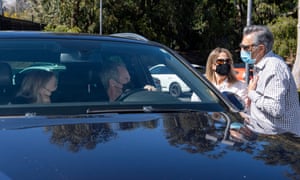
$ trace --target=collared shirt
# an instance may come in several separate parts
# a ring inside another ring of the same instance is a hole
[[[252,90],[248,92],[248,96],[251,100],[250,113],[250,123],[249,127],[253,130],[260,133],[269,134],[274,134],[286,132],[292,132],[299,135],[300,133],[300,115],[299,100],[296,85],[290,70],[282,58],[271,51],[265,55],[261,61],[257,63],[254,67],[254,76],[258,75],[258,80],[256,90]]]

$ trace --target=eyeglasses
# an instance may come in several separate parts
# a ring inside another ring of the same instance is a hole
[[[256,44],[245,45],[241,44],[240,43],[240,48],[245,50],[248,51],[249,51],[250,47],[257,46]]]
[[[216,60],[216,63],[217,65],[226,64],[224,63],[229,64],[231,60],[231,59],[228,58],[224,59],[220,58]]]

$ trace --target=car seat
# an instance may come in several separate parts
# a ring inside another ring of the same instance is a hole
[[[100,82],[100,78],[98,74],[97,68],[100,64],[96,64],[84,62],[85,63],[65,63],[66,69],[58,74],[58,87],[53,97],[52,98],[53,102],[74,102],[103,101],[109,100],[104,89],[104,88]]]
[[[11,98],[13,93],[12,90],[12,71],[11,67],[8,63],[2,62],[0,62],[0,104],[8,104]]]

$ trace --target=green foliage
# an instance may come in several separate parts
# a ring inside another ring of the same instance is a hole
[[[297,19],[290,17],[277,17],[273,22],[269,24],[270,30],[273,32],[275,41],[273,50],[284,58],[289,61],[294,62],[296,53],[297,41]]]
[[[92,33],[96,31],[98,20],[99,15],[98,13],[99,7],[95,1],[85,0],[70,0],[66,1],[54,0],[56,1],[50,0],[29,0],[30,7],[32,7],[34,16],[39,18],[40,23],[49,24],[45,30],[55,31],[70,32],[83,32]]]
[[[239,50],[238,46],[241,40],[242,29],[247,23],[247,0],[144,0],[103,0],[102,19],[103,19],[102,26],[103,34],[107,34],[123,32],[131,32],[140,34],[152,40],[157,41],[179,51],[197,51],[197,58],[191,60],[193,63],[204,64],[209,52],[217,46],[228,48],[233,54],[236,62],[241,62],[239,59]],[[99,33],[99,16],[100,12],[99,5],[99,0],[70,0],[66,1],[58,0],[28,0],[24,3],[30,8],[26,12],[30,13],[43,24],[49,25],[44,29],[48,31],[65,32],[70,32]],[[274,26],[273,30],[276,38],[275,45],[275,51],[285,57],[290,57],[295,55],[295,44],[293,37],[297,34],[290,30],[292,26],[297,27],[294,23],[297,16],[297,0],[253,0],[251,24],[258,24]],[[284,20],[280,18],[285,16],[290,19]],[[292,22],[291,24],[285,24],[285,21]]]
[[[254,11],[254,17],[255,21],[259,23],[260,24],[266,24],[273,20],[275,18],[279,15],[280,15],[280,10],[278,6],[274,3],[258,2],[261,0],[256,0],[256,5]]]
[[[76,33],[80,33],[81,31],[82,30],[78,27],[74,27],[70,28],[65,25],[58,25],[56,26],[49,24],[44,28],[45,31],[58,32],[65,32]]]

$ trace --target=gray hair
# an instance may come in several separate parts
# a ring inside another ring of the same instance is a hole
[[[251,26],[246,26],[243,31],[243,36],[253,33],[255,33],[255,35],[254,44],[259,45],[259,44],[263,44],[266,48],[267,52],[271,51],[273,47],[274,39],[272,32],[271,32],[267,26],[259,25],[249,25]]]
[[[113,80],[119,81],[119,72],[118,67],[125,67],[126,69],[126,65],[122,62],[115,61],[111,61],[103,65],[100,75],[100,78],[103,85],[106,90],[109,86],[109,80],[111,79],[115,79]]]

